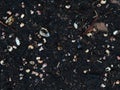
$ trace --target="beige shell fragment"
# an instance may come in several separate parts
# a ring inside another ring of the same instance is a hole
[[[107,32],[108,32],[108,29],[106,25],[104,24],[106,23],[101,22],[99,23],[95,23],[94,25],[96,30],[97,29],[98,31]]]
[[[120,1],[118,0],[110,0],[111,2],[111,3],[120,5]]]
[[[14,20],[13,16],[10,16],[6,21],[5,23],[9,25],[11,25],[14,21]]]

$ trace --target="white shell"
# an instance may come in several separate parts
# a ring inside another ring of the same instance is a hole
[[[15,40],[17,46],[20,46],[20,41],[18,37],[16,37]]]
[[[41,36],[46,37],[50,37],[50,34],[47,29],[42,27],[39,33]]]
[[[78,24],[76,23],[74,23],[74,28],[77,29],[78,29]]]
[[[117,35],[119,33],[116,29],[113,33],[113,35]]]

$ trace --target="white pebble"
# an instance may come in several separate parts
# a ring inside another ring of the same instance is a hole
[[[74,28],[77,29],[78,29],[78,24],[76,23],[74,23]]]
[[[39,74],[38,72],[34,71],[32,71],[32,74],[36,76],[40,75]]]
[[[24,18],[25,15],[23,14],[21,14],[21,18]]]
[[[40,57],[36,57],[36,60],[40,60],[42,58]]]
[[[29,49],[34,49],[34,46],[33,45],[29,45],[28,48]]]
[[[105,70],[106,71],[111,71],[111,68],[110,67],[106,67]]]
[[[2,66],[4,64],[4,60],[1,60],[0,63]]]
[[[42,65],[42,69],[43,68],[47,67],[47,63],[45,63]]]
[[[104,88],[107,86],[105,84],[101,84],[101,87]]]
[[[41,51],[45,49],[41,46],[39,49],[39,51]]]
[[[20,46],[20,41],[18,37],[16,37],[15,40],[17,46]]]
[[[65,8],[68,9],[72,6],[69,5],[66,5]]]
[[[33,61],[28,62],[32,65],[34,65],[36,63]]]
[[[107,0],[101,0],[100,4],[101,3],[102,4],[106,4]]]
[[[94,35],[92,33],[88,33],[87,36],[90,37]]]
[[[113,32],[113,35],[117,35],[119,33],[118,30],[117,30]]]
[[[103,34],[104,37],[107,37],[109,35],[107,34]]]
[[[108,50],[104,51],[109,55],[110,55],[110,51]]]
[[[29,13],[34,14],[34,11],[32,10],[29,11],[31,12]]]
[[[87,49],[86,48],[85,53],[88,53],[89,51],[89,49]]]
[[[26,24],[22,23],[20,25],[21,28],[25,26],[24,25]]]
[[[7,14],[10,15],[13,13],[11,11],[7,11]]]
[[[29,73],[30,71],[30,69],[26,69],[26,73]]]

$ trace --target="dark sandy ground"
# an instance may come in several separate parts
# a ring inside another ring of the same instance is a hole
[[[120,0],[0,0],[0,70],[0,90],[120,90]]]

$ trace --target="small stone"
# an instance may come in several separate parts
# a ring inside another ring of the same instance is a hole
[[[36,60],[40,60],[42,58],[40,57],[36,57]]]
[[[25,6],[24,2],[20,3],[22,4],[21,7],[24,8],[25,8]]]
[[[84,70],[83,72],[85,75],[88,71],[89,70]]]
[[[119,33],[118,30],[117,30],[113,32],[113,35],[117,35]]]
[[[43,38],[43,42],[46,43],[47,42],[45,38]]]
[[[120,81],[118,79],[115,83],[116,85],[120,84]]]
[[[117,56],[117,60],[120,60],[120,56]]]
[[[39,77],[42,78],[43,76],[43,74],[39,74]]]
[[[11,11],[7,11],[7,14],[10,15],[13,13]]]
[[[44,62],[41,60],[37,60],[39,64],[42,64]]]
[[[26,73],[29,73],[30,71],[30,69],[26,69]]]
[[[93,36],[93,34],[91,33],[87,33],[88,38],[89,37]]]
[[[33,61],[28,62],[32,65],[34,65],[36,63]]]
[[[99,85],[103,88],[105,88],[107,86],[104,84]]]
[[[38,72],[32,71],[32,74],[36,76],[40,75],[39,74]]]
[[[34,11],[32,10],[30,10],[31,15],[34,14]]]
[[[43,68],[47,67],[47,63],[45,63],[42,65],[42,69]]]
[[[86,48],[85,53],[88,53],[89,51],[89,49],[87,49]]]
[[[21,18],[24,18],[25,15],[23,14],[21,14]]]
[[[16,36],[15,41],[17,46],[21,46],[19,45],[21,44],[19,38],[17,37]]]
[[[107,37],[109,35],[107,34],[103,34],[104,37]]]
[[[101,0],[100,3],[102,4],[106,4],[107,1],[105,0]]]
[[[47,29],[42,27],[39,33],[41,36],[46,37],[50,37],[50,34]]]
[[[43,51],[45,49],[41,46],[39,49],[39,51]]]
[[[111,68],[110,67],[106,67],[105,70],[106,71],[111,71]]]
[[[4,60],[1,60],[0,63],[2,65],[4,65]]]
[[[108,49],[105,51],[107,54],[108,55],[110,55],[110,51]]]
[[[65,5],[65,8],[68,9],[72,6],[69,5]]]
[[[12,45],[13,49],[17,49],[17,47],[13,45],[13,47]]]
[[[13,47],[11,46],[7,46],[9,52],[12,52],[13,51]]]
[[[26,24],[22,23],[20,25],[21,28],[25,26],[24,25]]]
[[[29,49],[34,49],[34,46],[33,45],[29,45],[28,48]]]
[[[74,28],[77,29],[78,29],[78,24],[76,23],[74,23]]]

